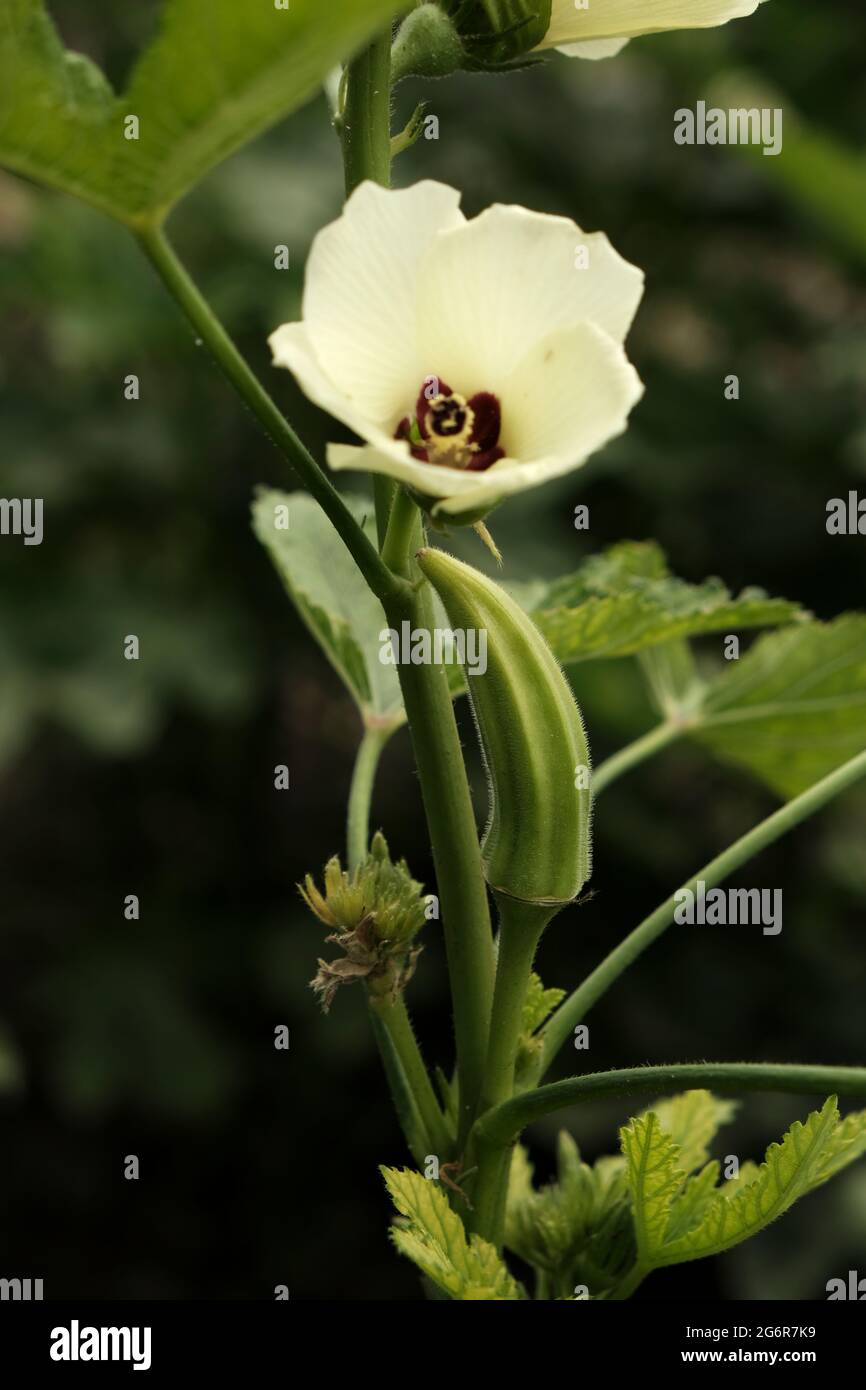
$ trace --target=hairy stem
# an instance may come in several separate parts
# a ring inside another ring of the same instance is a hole
[[[496,894],[500,924],[495,986],[481,1108],[482,1113],[508,1099],[513,1094],[515,1066],[522,1023],[522,1017],[534,956],[543,931],[556,909],[518,901],[503,894]],[[478,1173],[474,1185],[471,1227],[499,1248],[502,1243],[511,1149],[485,1146],[477,1154]]]
[[[376,549],[354,519],[338,493],[251,370],[221,323],[177,257],[162,231],[148,228],[136,234],[138,241],[166,286],[229,381],[249,407],[271,440],[292,465],[309,491],[329,518],[348,548],[370,588],[381,600],[399,591],[401,585],[382,562]]]
[[[415,755],[430,838],[440,902],[453,1006],[459,1080],[460,1140],[466,1137],[475,1117],[481,1093],[489,1027],[493,980],[493,951],[487,898],[476,825],[447,676],[442,665],[401,664],[398,670]],[[411,595],[384,603],[389,623],[396,630],[407,620],[413,633],[435,628],[431,589],[425,581]]]
[[[347,815],[347,862],[350,873],[365,858],[369,847],[369,824],[370,806],[375,778],[381,754],[396,725],[372,723],[366,726],[357,753],[352,776]]]
[[[716,885],[769,845],[820,809],[831,800],[866,775],[866,750],[789,802],[743,836],[694,875],[625,938],[562,1004],[542,1031],[544,1050],[541,1074],[545,1072],[574,1028],[620,976],[672,923],[680,894],[686,889],[695,890],[698,878],[709,888]]]
[[[370,179],[386,187],[390,185],[391,155],[390,112],[390,83],[391,41],[390,30],[386,30],[348,66],[345,106],[342,115],[342,144],[346,191],[347,197],[363,180]]]
[[[395,492],[395,485],[393,480],[382,474],[375,474],[373,480],[374,500],[378,543],[381,550],[386,534]]]
[[[412,1115],[405,1098],[407,1093],[415,1112],[416,1122],[414,1130],[404,1124],[407,1141],[417,1163],[422,1166],[427,1155],[436,1155],[442,1163],[452,1157],[453,1142],[420,1051],[402,993],[393,1001],[370,1001],[371,1016],[385,1032],[389,1046],[384,1049],[377,1030],[377,1037],[400,1121],[402,1112]],[[395,1076],[393,1068],[396,1061],[403,1076]],[[401,1092],[401,1080],[405,1087]]]
[[[446,673],[442,666],[410,664],[398,667],[429,831],[441,908],[453,1006],[459,1081],[460,1144],[465,1140],[476,1114],[481,1091],[492,995],[493,955],[488,905],[476,825]],[[346,189],[348,194],[366,178],[388,187],[390,180],[390,30],[353,61],[348,71],[342,129]],[[383,601],[390,626],[397,628],[406,620],[414,631],[434,628],[434,612],[429,584],[409,591],[406,580],[415,581],[410,554],[421,538],[419,511],[404,490],[376,484],[377,527],[385,565],[405,582],[401,592]]]
[[[764,1063],[695,1063],[664,1066],[649,1066],[602,1072],[568,1078],[521,1094],[485,1113],[476,1124],[475,1135],[484,1144],[503,1145],[512,1143],[527,1125],[547,1115],[582,1101],[604,1097],[648,1093],[659,1095],[686,1089],[705,1088],[722,1092],[755,1091],[866,1097],[866,1068]]]
[[[494,996],[481,1107],[486,1110],[508,1098],[513,1093],[515,1064],[521,1029],[523,1008],[526,998],[533,961],[541,935],[557,909],[523,902],[498,892],[496,897],[499,914],[499,934]]]
[[[409,553],[421,544],[422,538],[418,508],[404,488],[400,487],[396,492],[390,509],[387,528],[381,548],[382,559],[395,573],[409,574]]]

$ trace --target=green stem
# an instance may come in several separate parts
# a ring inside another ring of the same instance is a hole
[[[476,824],[446,672],[441,665],[406,664],[398,668],[424,803],[439,893],[453,1007],[459,1079],[459,1146],[468,1135],[481,1097],[493,990],[493,950],[487,897]],[[398,630],[405,620],[413,632],[435,628],[431,586],[425,582],[384,605],[390,626]],[[386,547],[393,563],[407,579],[412,572],[408,552],[400,558],[398,542],[411,544],[417,536],[418,516],[414,503],[401,491],[395,499]]]
[[[395,492],[395,485],[392,479],[382,474],[374,474],[373,479],[373,487],[378,544],[381,550],[386,534]]]
[[[381,548],[382,559],[394,573],[408,574],[408,558],[411,548],[420,544],[419,515],[418,508],[404,488],[400,487],[396,491],[390,511],[386,533]]]
[[[383,1057],[394,1094],[395,1088],[392,1073],[393,1057],[396,1057],[420,1124],[420,1130],[413,1139],[406,1135],[416,1161],[421,1167],[427,1155],[436,1155],[442,1163],[451,1159],[453,1148],[453,1140],[441,1110],[420,1051],[402,993],[393,1002],[370,1000],[371,1014],[385,1031],[392,1050],[391,1066],[383,1049]]]
[[[375,548],[356,522],[338,493],[260,383],[177,257],[162,231],[148,228],[137,233],[139,244],[227,378],[252,411],[268,436],[294,467],[311,494],[326,513],[348,548],[370,588],[382,601],[403,587],[382,562]]]
[[[467,1135],[476,1114],[483,1078],[493,983],[493,952],[487,898],[476,825],[447,678],[443,667],[402,665],[399,670],[430,837],[441,909],[453,1005],[459,1078],[460,1136]],[[385,605],[391,626],[397,627],[406,618],[414,630],[431,629],[435,623],[427,585],[410,602]]]
[[[592,772],[592,795],[597,796],[612,782],[636,765],[655,754],[685,733],[685,725],[665,721],[657,726],[604,761]]]
[[[542,1031],[544,1049],[541,1076],[545,1072],[574,1028],[619,977],[672,924],[679,897],[686,888],[694,891],[698,880],[703,880],[707,888],[715,886],[769,845],[823,807],[828,802],[866,775],[866,752],[865,750],[779,809],[701,869],[626,937],[561,1005]]]
[[[535,1272],[534,1300],[550,1301],[551,1297],[551,1279],[549,1274],[544,1270],[538,1268]]]
[[[386,30],[348,66],[345,107],[342,116],[342,142],[346,191],[347,197],[363,180],[370,179],[388,188],[390,182],[391,154],[390,121],[390,83],[391,41],[390,30]]]
[[[513,1092],[515,1064],[521,1031],[523,1008],[526,998],[533,961],[541,935],[557,908],[528,903],[497,893],[496,898],[499,914],[499,928],[496,972],[489,1041],[482,1098],[482,1110],[486,1110],[510,1097]]]
[[[585,1100],[650,1092],[659,1095],[684,1090],[705,1088],[723,1092],[755,1091],[829,1095],[866,1096],[866,1068],[764,1063],[697,1063],[641,1067],[595,1073],[566,1079],[517,1096],[488,1112],[476,1123],[475,1134],[484,1144],[511,1144],[527,1125],[547,1115]]]
[[[366,857],[369,846],[369,812],[375,778],[381,753],[396,726],[392,724],[373,724],[366,725],[357,753],[353,771],[348,805],[347,826],[347,860],[350,873]]]
[[[488,908],[475,820],[446,673],[441,666],[400,665],[399,673],[428,825],[440,899],[454,1013],[460,1092],[460,1143],[465,1139],[476,1113],[482,1082],[492,992],[493,958]],[[350,64],[347,76],[345,105],[341,120],[346,189],[348,195],[366,178],[390,185],[390,31],[385,32]],[[377,489],[377,527],[389,567],[405,579],[410,577],[409,553],[418,536],[419,512],[406,494],[380,485]],[[397,628],[406,619],[413,629],[431,629],[434,623],[431,591],[425,583],[417,593],[404,590],[383,600],[390,626]]]
[[[534,957],[542,932],[556,910],[496,894],[500,922],[496,976],[481,1108],[482,1113],[508,1099],[513,1094],[515,1065],[521,1031],[523,1011]],[[473,1209],[469,1225],[498,1248],[502,1243],[511,1150],[484,1146],[477,1153],[478,1172],[473,1189]]]

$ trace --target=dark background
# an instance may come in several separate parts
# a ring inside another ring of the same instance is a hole
[[[44,545],[0,545],[0,1073],[0,1275],[44,1278],[47,1298],[269,1298],[280,1282],[298,1299],[418,1299],[415,1275],[387,1246],[388,1206],[375,1165],[405,1158],[369,1036],[361,992],[346,991],[325,1020],[308,988],[322,934],[301,909],[293,884],[342,848],[344,807],[359,722],[336,678],[301,626],[247,524],[255,483],[293,487],[291,476],[191,335],[126,234],[93,211],[4,175],[0,181],[2,495],[45,497]],[[826,499],[865,485],[866,245],[839,214],[829,161],[809,167],[793,133],[796,112],[836,151],[861,159],[866,130],[861,81],[866,22],[859,4],[771,0],[756,16],[720,30],[639,40],[614,62],[556,61],[510,78],[467,77],[397,91],[397,122],[427,95],[441,132],[396,162],[395,183],[431,175],[461,187],[469,214],[498,199],[572,216],[647,270],[647,293],[628,348],[648,388],[627,436],[564,482],[506,504],[494,521],[510,577],[559,574],[614,539],[658,537],[683,577],[761,585],[826,617],[863,604],[863,539],[826,536]],[[784,888],[785,929],[779,938],[709,928],[669,932],[591,1016],[591,1068],[707,1057],[863,1063],[866,799],[852,793],[750,866],[747,884]],[[269,368],[266,333],[297,312],[309,239],[341,206],[341,165],[323,101],[317,101],[214,173],[172,218],[173,237],[203,288],[312,447],[321,452],[329,423]],[[766,789],[688,749],[675,749],[610,788],[596,814],[594,900],[558,919],[540,959],[545,983],[570,986],[675,885],[775,804]],[[807,1200],[762,1237],[721,1259],[653,1276],[640,1298],[823,1298],[826,1279],[866,1268],[866,1165]],[[758,76],[791,123],[781,158],[673,145],[673,111],[710,95],[719,76],[742,69]],[[631,663],[597,664],[574,673],[597,760],[649,726],[651,716]],[[117,84],[153,23],[154,4],[120,8],[72,0],[50,6],[67,42],[100,61]],[[374,814],[417,875],[434,885],[406,731],[386,751]],[[429,1056],[451,1062],[442,942],[434,927],[409,997]],[[720,1150],[758,1158],[808,1101],[751,1097]],[[628,1108],[616,1102],[568,1117],[587,1157],[612,1150]],[[533,1133],[541,1174],[547,1173],[554,1123]],[[572,530],[575,503],[590,504],[590,534]],[[290,764],[292,791],[273,790],[273,766]],[[122,660],[122,637],[140,635],[142,660]],[[273,269],[275,244],[291,246],[291,272]],[[276,1024],[291,1026],[291,1052],[273,1050]],[[141,921],[124,921],[123,898],[140,894]],[[723,400],[727,373],[740,374],[741,400]],[[141,400],[124,401],[123,378],[140,376]],[[123,1179],[124,1156],[140,1157],[140,1181]]]

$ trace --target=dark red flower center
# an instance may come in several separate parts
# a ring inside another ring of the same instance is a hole
[[[467,399],[455,392],[437,377],[428,377],[423,384],[416,403],[414,418],[406,416],[397,427],[394,438],[407,440],[413,457],[432,464],[469,471],[484,471],[506,454],[499,442],[501,429],[501,409],[497,396],[488,392],[479,392]]]

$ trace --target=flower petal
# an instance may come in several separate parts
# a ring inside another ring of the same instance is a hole
[[[316,356],[305,324],[297,322],[281,325],[268,338],[274,365],[291,371],[305,395],[318,406],[359,434],[366,425],[364,418],[350,398],[338,389],[324,371]]]
[[[540,340],[518,364],[503,396],[503,441],[510,453],[482,474],[434,466],[412,458],[404,442],[387,441],[362,448],[334,444],[328,445],[327,461],[334,470],[348,469],[387,474],[415,490],[439,500],[432,512],[454,517],[470,513],[579,467],[589,456],[624,429],[630,409],[642,395],[643,387],[620,345],[588,322],[560,329]]]
[[[470,493],[477,489],[479,477],[486,476],[431,464],[413,458],[405,441],[389,441],[383,438],[379,444],[369,444],[361,447],[332,443],[327,446],[327,463],[335,471],[358,471],[384,474],[427,496],[442,498]]]
[[[583,460],[624,429],[629,412],[643,394],[643,386],[621,346],[593,324],[583,323],[554,331],[530,348],[503,389],[502,441],[510,458],[522,459],[521,471],[531,471],[537,460],[546,460],[555,454],[563,458],[566,469]]]
[[[423,373],[417,351],[415,327],[416,290],[419,261],[438,232],[461,226],[465,220],[459,209],[459,193],[446,185],[426,180],[402,191],[388,191],[369,181],[359,186],[348,200],[342,216],[317,234],[308,259],[302,315],[315,357],[322,371],[361,414],[382,424],[391,421],[414,399]]]
[[[405,445],[393,439],[392,434],[364,416],[354,402],[337,388],[323,370],[315,355],[304,324],[294,323],[281,326],[269,338],[274,364],[291,370],[307,398],[347,426],[371,444],[387,453],[393,448],[395,458],[401,458]]]
[[[615,56],[630,42],[627,38],[612,38],[585,41],[574,43],[557,45],[557,51],[571,57],[577,57],[593,60],[597,60]]]
[[[589,323],[558,330],[535,345],[521,362],[503,393],[503,440],[509,455],[483,474],[475,474],[479,485],[438,503],[433,514],[457,515],[483,507],[572,471],[625,429],[629,412],[643,394],[643,386],[620,345]]]
[[[500,395],[503,383],[529,345],[555,328],[589,319],[619,342],[625,336],[642,294],[643,272],[620,257],[603,233],[584,234],[570,219],[531,212],[521,207],[496,205],[462,226],[435,239],[419,268],[418,333],[424,360],[424,373],[439,372],[465,397],[487,389]]]
[[[547,48],[598,39],[625,38],[672,29],[685,29],[713,27],[754,12],[764,0],[593,0],[586,8],[577,9],[573,0],[553,0],[550,25],[540,48]]]

